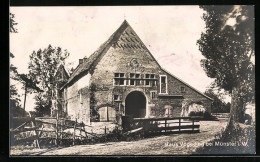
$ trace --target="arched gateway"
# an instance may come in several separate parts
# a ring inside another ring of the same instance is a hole
[[[125,103],[125,115],[128,115],[133,117],[134,118],[144,118],[146,114],[146,98],[142,92],[136,91],[132,91],[134,92],[129,93],[126,98]]]

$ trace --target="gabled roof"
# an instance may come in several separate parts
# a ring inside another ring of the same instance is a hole
[[[101,45],[93,54],[91,54],[89,58],[85,59],[84,60],[81,64],[79,64],[70,77],[67,82],[61,89],[65,87],[65,86],[78,79],[83,75],[81,74],[86,74],[91,71],[94,70],[95,63],[101,58],[103,53],[112,46],[122,48],[140,48],[146,50],[149,54],[155,61],[157,64],[162,70],[181,82],[195,91],[205,97],[211,100],[214,100],[201,92],[197,90],[188,84],[172,74],[163,69],[158,62],[153,56],[142,41],[135,32],[126,20],[124,20],[124,21],[116,31],[110,36],[108,40]],[[130,28],[130,32],[134,32],[132,34],[128,33],[124,30],[129,27]],[[122,37],[122,35],[132,35],[129,37]],[[131,43],[130,45],[129,43],[130,41]],[[123,43],[126,42],[128,42],[127,43]]]
[[[212,101],[215,100],[209,97],[203,93],[199,91],[187,83],[177,77],[169,72],[162,68],[161,67],[162,70],[176,79],[187,86],[195,91],[205,97]]]
[[[100,46],[94,53],[90,55],[90,57],[86,59],[87,60],[82,62],[84,63],[79,64],[72,74],[67,82],[62,88],[64,87],[71,82],[77,79],[83,73],[89,72],[88,71],[93,69],[95,67],[92,67],[95,61],[101,56],[104,51],[110,47],[111,47],[112,43],[117,41],[117,40],[127,26],[129,26],[129,25],[126,20],[125,20],[117,30],[111,35],[109,39]]]

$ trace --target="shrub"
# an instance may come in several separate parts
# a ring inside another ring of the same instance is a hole
[[[209,120],[216,120],[217,118],[213,116],[208,112],[206,111],[203,115],[204,119]]]

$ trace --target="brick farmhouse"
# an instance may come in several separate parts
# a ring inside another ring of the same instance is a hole
[[[53,103],[59,111],[72,119],[76,119],[87,124],[91,122],[114,122],[119,124],[122,120],[122,116],[131,116],[135,118],[140,118],[163,117],[168,114],[170,116],[180,116],[183,99],[189,99],[201,102],[208,112],[211,113],[211,107],[212,99],[197,90],[168,72],[161,67],[126,20],[122,24],[112,35],[108,40],[104,43],[91,55],[87,58],[79,59],[79,64],[71,75],[69,76],[63,66],[61,65],[56,74],[55,79]]]

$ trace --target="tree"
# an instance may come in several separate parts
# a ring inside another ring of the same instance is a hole
[[[201,64],[208,76],[215,79],[215,84],[219,87],[227,91],[231,94],[231,106],[230,115],[231,113],[230,121],[239,122],[243,122],[244,108],[244,104],[247,102],[254,102],[255,69],[254,56],[255,56],[254,39],[254,10],[253,6],[200,6],[206,13],[203,14],[203,18],[206,24],[206,31],[201,34],[201,38],[197,42],[200,50],[205,59],[201,60]]]
[[[25,112],[26,98],[28,92],[32,93],[32,92],[36,93],[43,92],[43,90],[41,90],[37,85],[36,86],[37,82],[33,82],[32,79],[29,78],[28,75],[24,74],[18,74],[19,78],[19,80],[22,84],[23,83],[24,86],[23,87],[25,91],[24,96],[24,110]]]
[[[31,55],[29,56],[30,58],[29,67],[28,65],[29,73],[29,77],[33,82],[37,83],[37,86],[44,91],[39,93],[35,96],[36,104],[35,110],[37,111],[38,116],[49,115],[52,104],[51,97],[52,99],[52,86],[54,77],[59,65],[61,64],[65,64],[65,60],[69,55],[69,54],[66,49],[64,51],[59,47],[52,47],[50,44],[48,47],[44,49],[40,49],[36,52],[37,51],[33,51]]]
[[[13,33],[17,33],[18,32],[16,28],[15,29],[15,25],[19,24],[16,22],[15,23],[14,17],[15,19],[15,15],[11,13],[10,14],[9,16],[10,20],[10,32]]]
[[[9,104],[10,110],[10,115],[13,116],[20,116],[22,109],[21,111],[20,99],[20,95],[19,95],[16,87],[14,83],[14,81],[19,81],[18,73],[17,71],[17,67],[16,67],[12,64],[10,64],[10,74],[9,72],[10,78],[10,84],[9,88],[10,92],[10,106]],[[17,33],[17,29],[13,26],[19,24],[14,21],[15,15],[11,13],[10,14],[9,16],[10,20],[10,33]],[[10,59],[15,57],[10,51]]]
[[[226,113],[230,112],[230,104],[229,102],[227,103],[224,102],[224,94],[219,92],[217,93],[215,93],[213,88],[211,87],[207,89],[204,94],[208,96],[213,99],[214,99],[213,104],[212,102],[212,107],[211,111],[214,113]]]
[[[17,89],[15,85],[14,83],[13,85],[13,81],[19,81],[19,79],[17,69],[13,64],[10,64],[10,88],[9,86],[10,90],[10,107],[11,109],[17,107],[19,107],[20,98],[19,98],[20,96],[17,91]],[[9,57],[14,58],[14,56],[11,52]]]
[[[37,92],[41,91],[32,80],[31,80],[24,74],[19,74],[16,67],[12,64],[10,64],[10,78],[11,82],[15,81],[18,83],[14,84],[10,84],[10,107],[11,111],[10,112],[11,116],[24,116],[25,112],[25,106],[27,89],[31,91],[29,92]],[[20,104],[20,96],[18,93],[16,86],[19,82],[22,83],[23,83],[25,91],[24,108],[23,110]],[[14,26],[18,24],[14,21],[15,15],[11,13],[10,14],[10,33],[16,33],[18,32],[16,28]],[[15,56],[10,51],[10,58],[14,58]]]

